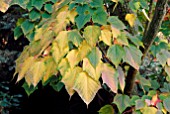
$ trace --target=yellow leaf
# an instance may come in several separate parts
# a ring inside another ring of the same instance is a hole
[[[80,45],[80,47],[78,49],[78,58],[79,56],[80,60],[84,60],[82,59],[87,56],[87,55],[91,50],[92,49],[90,45],[89,47],[89,43],[88,45],[87,42],[84,40]]]
[[[68,64],[68,59],[67,58],[63,58],[58,65],[58,68],[57,68],[60,72],[63,77],[67,71],[70,67],[69,62]]]
[[[102,62],[100,61],[95,70],[94,68],[91,64],[89,60],[86,58],[84,58],[83,61],[83,71],[87,72],[89,76],[90,76],[97,81],[99,80],[101,73]]]
[[[46,58],[48,59],[46,61],[45,59],[46,72],[44,74],[42,82],[44,83],[53,75],[57,74],[57,66],[53,58],[51,56]]]
[[[84,102],[88,105],[94,98],[99,89],[101,88],[100,83],[99,81],[96,81],[89,76],[86,72],[80,72],[82,73],[78,73],[80,74],[78,75],[74,85],[74,90],[76,90]]]
[[[0,0],[0,11],[4,13],[8,10],[9,6],[9,5],[12,0]]]
[[[83,71],[82,70],[80,67],[76,67],[72,69],[70,69],[68,70],[63,77],[61,81],[65,84],[66,89],[70,96],[71,97],[74,93],[73,87],[78,74]]]
[[[104,42],[106,44],[110,46],[111,44],[112,46],[112,32],[111,34],[110,30],[105,29],[101,31],[101,33],[100,40]]]
[[[66,58],[67,58],[71,68],[75,67],[80,61],[80,58],[76,55],[78,55],[78,50],[74,49],[75,50],[71,50],[67,55]]]
[[[121,33],[120,30],[119,30],[116,28],[112,27],[111,30],[112,28],[112,32],[113,38],[117,38]]]
[[[20,69],[18,77],[17,81],[20,81],[26,74],[30,68],[31,68],[35,61],[35,58],[31,56],[31,57],[26,58],[24,62],[22,63],[24,64],[20,64],[21,70]]]
[[[74,9],[70,11],[69,10],[68,16],[69,20],[73,23],[75,23],[75,20],[74,20],[77,15],[77,13],[75,9]]]
[[[136,18],[136,15],[134,14],[126,14],[125,18],[126,22],[127,20],[131,27],[133,27],[134,26]]]
[[[43,77],[46,70],[46,69],[45,65],[43,61],[38,61],[34,63],[30,68],[26,74],[27,79],[26,77],[27,84],[29,82],[31,82],[34,86],[35,87],[42,78]]]

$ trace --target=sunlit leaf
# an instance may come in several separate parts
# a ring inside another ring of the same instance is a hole
[[[94,46],[95,46],[98,40],[101,33],[101,31],[99,27],[97,26],[89,26],[85,28],[84,31],[84,36],[88,44],[93,47]]]
[[[81,74],[82,70],[80,67],[74,67],[76,68],[70,69],[68,70],[63,77],[61,81],[65,84],[66,89],[70,96],[71,97],[74,93],[73,87],[76,79],[80,72]]]
[[[69,31],[68,34],[68,40],[72,42],[74,45],[78,47],[81,43],[83,39],[82,38],[82,37],[78,31],[76,30],[71,30],[73,31]]]
[[[26,7],[29,2],[29,0],[12,0],[10,4],[11,5],[18,5],[24,9],[26,9]]]
[[[23,68],[19,71],[19,73],[17,81],[19,81],[24,77],[26,73],[32,66],[35,61],[35,58],[31,56],[31,57],[26,58],[23,63],[24,64],[20,63],[18,63],[22,66],[19,66]]]
[[[75,67],[80,61],[80,58],[78,56],[78,50],[74,49],[75,50],[71,50],[67,55],[66,58],[67,58],[71,68]]]
[[[107,64],[104,64],[103,67],[102,73],[102,77],[103,83],[107,84],[108,87],[115,93],[117,93],[118,87],[118,74],[113,67]]]
[[[134,26],[136,18],[136,15],[134,14],[126,14],[125,18],[126,22],[127,20],[129,24],[132,28]]]
[[[157,113],[157,109],[154,107],[144,107],[142,110],[142,114],[156,114]]]
[[[74,89],[77,91],[79,95],[87,105],[93,100],[96,94],[101,87],[99,81],[96,81],[90,77],[87,73],[83,72],[79,73],[79,74],[75,82]]]
[[[116,94],[116,96],[114,98],[114,102],[117,106],[121,114],[127,107],[131,106],[130,105],[130,100],[129,96],[120,94]]]
[[[4,13],[7,11],[10,5],[9,5],[12,0],[0,0],[0,11]]]
[[[102,30],[101,33],[100,40],[104,42],[106,44],[110,46],[112,43],[112,34],[110,30],[106,29]]]
[[[70,66],[68,61],[67,58],[63,58],[58,65],[58,68],[57,68],[60,72],[62,76],[64,76],[66,72],[70,69]]]

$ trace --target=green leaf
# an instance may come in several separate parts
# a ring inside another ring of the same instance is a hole
[[[89,14],[89,9],[90,9],[88,5],[86,4],[81,5],[77,6],[76,11],[79,15],[85,15]]]
[[[111,46],[110,46],[108,50],[107,55],[109,58],[113,63],[116,67],[118,66],[122,59],[125,54],[125,52],[123,48],[119,45],[113,45]]]
[[[120,94],[116,94],[116,96],[114,98],[114,102],[117,106],[121,114],[127,107],[131,106],[130,105],[130,100],[129,96]]]
[[[119,34],[116,40],[123,45],[129,46],[127,45],[129,45],[127,37],[125,33],[121,33],[120,36]]]
[[[35,20],[40,19],[41,15],[40,12],[34,9],[30,11],[32,12],[29,13],[29,18],[33,21],[37,21]]]
[[[51,16],[49,13],[45,12],[42,13],[42,18],[50,18]]]
[[[110,16],[107,21],[113,26],[111,27],[113,27],[120,30],[126,29],[126,28],[122,21],[117,18],[119,17],[115,16]]]
[[[83,28],[86,23],[90,21],[91,17],[91,15],[89,14],[85,15],[78,15],[75,19],[76,24],[79,30]]]
[[[34,29],[34,24],[28,20],[24,21],[21,25],[22,30],[24,34],[25,35],[26,35]]]
[[[163,67],[165,66],[168,59],[169,57],[170,59],[170,52],[167,50],[163,50],[165,49],[161,50],[162,51],[156,54],[157,59]]]
[[[99,114],[114,114],[114,110],[112,106],[110,105],[107,105],[103,106],[99,111],[98,110]]]
[[[94,47],[96,48],[93,48],[89,54],[88,53],[87,57],[94,68],[96,68],[99,63],[100,62],[102,57],[102,53],[100,52],[98,48]]]
[[[81,35],[78,30],[71,30],[73,31],[69,31],[68,34],[68,40],[70,41],[77,47],[80,45],[83,39]]]
[[[43,6],[44,2],[43,0],[33,0],[32,5],[33,6],[38,10],[40,11]]]
[[[98,40],[100,35],[101,35],[101,32],[100,27],[96,26],[87,26],[84,30],[84,36],[88,44],[93,47],[94,46],[95,46]]]
[[[94,23],[97,23],[102,25],[106,25],[107,23],[107,14],[103,8],[99,8],[95,11],[94,12],[92,16],[92,19]],[[101,0],[97,0],[99,1]]]
[[[170,97],[167,98],[163,100],[163,105],[168,112],[170,112]]]
[[[81,72],[77,77],[76,81],[75,79],[75,84],[73,88],[77,91],[79,95],[87,105],[93,100],[96,94],[100,88],[101,88],[100,83],[99,81],[96,81],[90,77],[87,73],[83,72]]]
[[[51,84],[50,82],[50,84],[55,91],[60,92],[60,91],[64,86],[65,85],[61,82],[56,83],[58,84]]]
[[[137,100],[141,98],[140,97],[136,95],[133,95],[131,99],[130,104],[131,106],[135,106]]]
[[[136,102],[135,105],[135,109],[138,110],[144,108],[146,103],[143,101],[145,100],[139,99],[134,102]]]
[[[20,26],[17,26],[14,30],[14,39],[16,40],[23,34],[22,30]]]
[[[37,91],[38,87],[31,86],[27,86],[29,85],[25,82],[22,86],[29,97],[31,93],[32,94],[36,89]]]
[[[124,49],[126,53],[126,54],[123,58],[124,62],[127,62],[128,63],[133,67],[138,70],[139,70],[139,67],[141,63],[142,52],[140,50],[133,46],[128,46],[130,47],[124,47]]]
[[[52,13],[53,9],[52,4],[45,4],[44,8],[48,13]]]
[[[144,9],[149,9],[149,8],[148,4],[146,0],[139,0],[140,2],[141,7]]]
[[[98,7],[102,7],[103,5],[103,0],[91,0],[90,5],[92,7],[96,7],[94,8]]]

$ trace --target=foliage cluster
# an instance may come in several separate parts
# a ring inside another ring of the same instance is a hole
[[[167,13],[160,30],[156,38],[151,38],[155,40],[149,51],[149,60],[149,64],[144,64],[145,60],[145,53],[141,49],[146,47],[147,42],[143,42],[143,37],[147,32],[150,23],[154,15],[154,11],[157,3],[162,4],[168,0],[158,0],[158,2],[151,0],[131,0],[128,2],[125,0],[49,0],[28,0],[24,1],[20,0],[14,0],[9,4],[17,4],[29,11],[26,15],[27,19],[18,19],[17,26],[14,31],[16,40],[22,33],[29,39],[30,43],[24,50],[20,56],[16,61],[16,71],[14,75],[18,74],[18,82],[25,77],[26,84],[24,86],[29,95],[41,80],[44,85],[57,79],[56,83],[51,84],[54,86],[55,84],[58,91],[64,84],[67,91],[71,97],[76,91],[82,99],[87,105],[92,101],[99,89],[107,85],[110,89],[115,94],[113,103],[116,104],[119,113],[123,113],[129,106],[131,112],[142,113],[146,114],[151,113],[155,114],[160,112],[160,114],[170,112],[169,104],[170,105],[169,83],[170,81],[170,46],[168,42],[170,24],[169,10]],[[130,96],[126,95],[125,86],[128,86],[126,80],[128,76],[128,71],[132,68],[138,72],[135,80],[138,94]],[[114,108],[110,105],[106,105],[98,112],[104,114],[109,110],[108,114],[114,112]],[[138,71],[142,70],[142,63],[145,71],[145,69],[153,67],[157,71],[152,74],[141,73]],[[123,18],[117,9],[120,5],[124,8],[125,15]],[[0,7],[0,11],[5,11],[5,7]],[[1,0],[2,3],[5,0]],[[5,2],[3,3],[9,5]]]

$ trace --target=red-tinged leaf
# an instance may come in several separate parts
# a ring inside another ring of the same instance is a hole
[[[157,104],[158,103],[162,101],[158,98],[158,94],[157,94],[153,96],[151,101],[151,105],[156,106]]]
[[[118,74],[113,67],[108,65],[109,64],[104,64],[103,67],[102,73],[102,77],[103,83],[107,84],[114,93],[117,93],[118,87]]]
[[[125,84],[125,76],[122,68],[119,66],[118,69],[118,75],[120,87],[122,91],[123,92],[124,92]]]
[[[4,13],[7,11],[10,5],[8,4],[10,4],[12,0],[0,0],[0,11]]]

